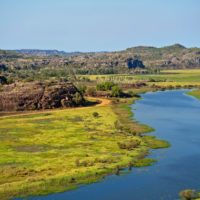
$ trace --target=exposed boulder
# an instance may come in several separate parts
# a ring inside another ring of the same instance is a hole
[[[198,58],[195,58],[195,63],[200,65],[200,57],[196,57]]]
[[[50,109],[55,108],[70,107],[79,106],[84,104],[84,98],[78,90],[72,83],[68,82],[63,82],[47,84],[39,82],[34,82],[30,83],[16,83],[4,86],[2,91],[0,93],[0,111],[22,111],[27,110]]]
[[[145,68],[145,67],[142,61],[138,59],[130,58],[128,58],[127,61],[127,65],[129,69],[141,68]]]

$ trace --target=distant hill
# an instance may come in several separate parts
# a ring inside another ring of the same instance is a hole
[[[19,55],[18,54],[16,51],[12,50],[4,50],[0,49],[0,61],[1,63],[1,59],[8,58],[16,58],[21,56]]]
[[[0,70],[5,74],[9,72],[13,75],[13,72],[17,73],[24,73],[27,75],[20,74],[20,77],[27,77],[28,70],[34,70],[34,74],[38,70],[47,70],[43,71],[44,75],[40,74],[42,77],[49,76],[66,76],[66,69],[73,69],[78,74],[105,74],[128,73],[134,73],[132,71],[136,69],[146,70],[151,69],[155,70],[166,69],[183,69],[200,68],[200,48],[195,47],[193,48],[187,48],[180,44],[175,44],[173,45],[167,46],[159,48],[150,46],[140,46],[128,48],[122,51],[104,52],[67,52],[55,50],[22,49],[13,51],[9,50],[0,50]],[[28,76],[32,77],[33,73]],[[19,70],[26,70],[22,71]]]
[[[170,52],[176,53],[180,51],[182,51],[190,48],[187,48],[180,44],[175,44],[173,45],[168,46],[157,48],[158,47],[146,46],[138,46],[130,48],[128,48],[124,51],[129,52],[133,52],[137,54],[143,53],[145,52],[150,54],[151,52],[152,54],[156,52],[163,53],[172,53]]]
[[[57,56],[55,55],[60,56],[68,56],[79,55],[82,53],[80,52],[69,52],[69,53],[64,51],[52,50],[48,50],[32,49],[22,49],[18,50],[14,50],[15,52],[26,55],[37,56]]]
[[[122,51],[122,53],[127,54],[131,54],[136,55],[142,59],[146,65],[150,67],[157,66],[164,68],[193,68],[200,67],[200,48],[187,48],[180,44],[174,44],[174,45],[162,47],[161,48],[151,47],[140,46],[138,47],[129,48],[124,51]]]

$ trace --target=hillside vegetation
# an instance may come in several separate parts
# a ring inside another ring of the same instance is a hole
[[[110,52],[75,53],[66,53],[61,51],[51,50],[26,50],[8,51],[0,50],[0,72],[10,81],[17,78],[18,79],[36,80],[47,79],[56,77],[57,78],[65,77],[72,73],[79,74],[121,74],[150,73],[159,73],[160,70],[165,69],[181,69],[200,68],[200,48],[187,48],[179,44],[174,45],[160,48],[140,46],[126,49],[122,51]]]

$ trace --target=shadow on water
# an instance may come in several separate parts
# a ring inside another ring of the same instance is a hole
[[[82,199],[87,200],[119,200],[123,199],[130,200],[173,200],[178,199],[178,192],[187,188],[192,188],[196,189],[200,188],[200,113],[200,101],[185,94],[186,90],[180,90],[176,91],[170,91],[142,94],[143,99],[136,102],[132,107],[136,120],[154,127],[156,131],[151,134],[168,141],[171,143],[171,147],[167,149],[152,150],[150,157],[154,158],[159,161],[152,166],[139,168],[133,168],[132,171],[121,176],[114,175],[107,177],[102,181],[94,184],[83,186],[76,190],[40,197],[31,197],[30,200],[78,200]]]

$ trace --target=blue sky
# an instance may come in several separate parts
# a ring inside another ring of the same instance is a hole
[[[69,51],[98,51],[119,50],[134,46],[142,45],[157,46],[164,46],[176,43],[180,43],[188,47],[195,46],[200,47],[200,0],[0,0],[0,49],[7,49],[35,48],[40,49],[55,49]]]

